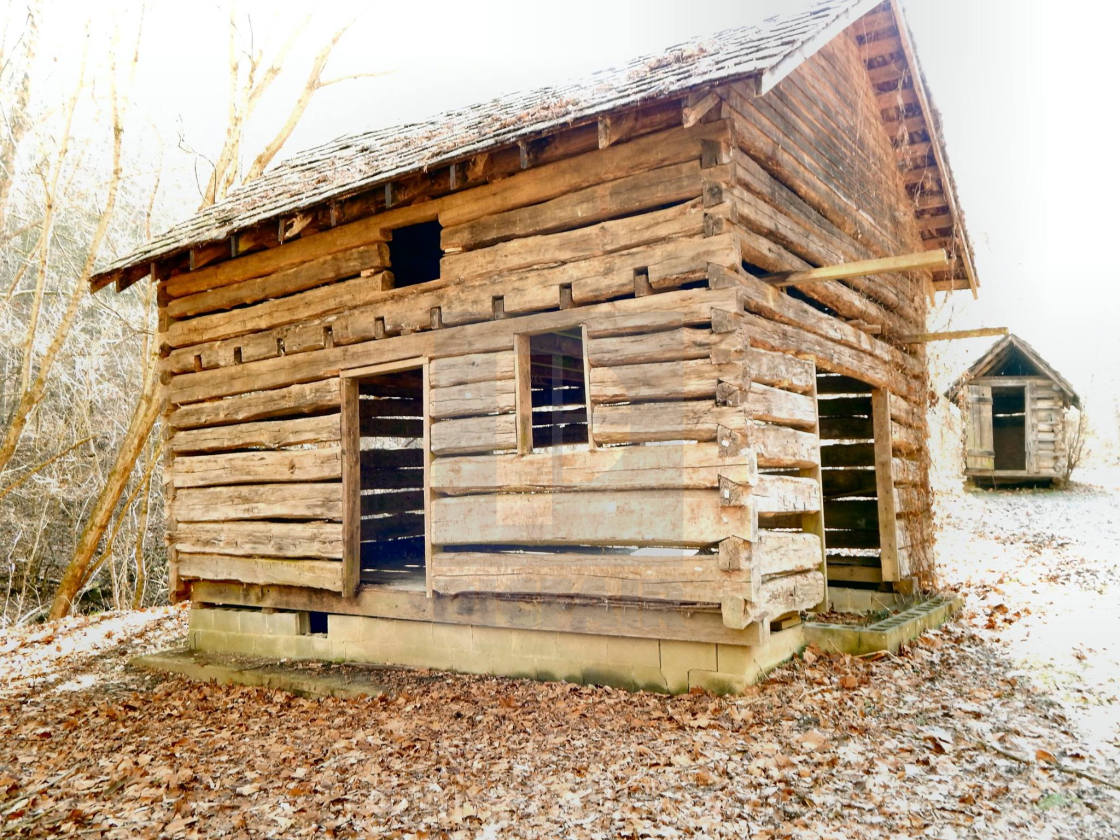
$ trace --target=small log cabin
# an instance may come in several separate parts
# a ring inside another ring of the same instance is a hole
[[[581,82],[504,98],[416,123],[353,136],[301,153],[94,276],[93,289],[157,283],[164,386],[171,586],[193,606],[190,642],[200,648],[610,682],[675,691],[699,685],[735,689],[798,648],[797,613],[827,606],[830,587],[908,588],[931,573],[926,434],[927,366],[920,338],[933,292],[977,289],[971,254],[934,112],[897,2],[818,1],[778,17],[681,46]]]
[[[1065,479],[1067,473],[1069,418],[1071,408],[1081,409],[1080,398],[1069,383],[1024,340],[1014,335],[1008,335],[998,341],[959,378],[946,393],[947,399],[961,407],[965,422],[964,475],[976,484],[1054,483]]]

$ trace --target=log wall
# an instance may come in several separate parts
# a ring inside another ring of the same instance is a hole
[[[824,601],[821,463],[816,387],[818,370],[851,376],[882,392],[897,551],[887,581],[919,569],[929,541],[928,521],[902,495],[924,485],[924,357],[892,340],[921,326],[925,306],[921,281],[895,276],[815,283],[784,293],[754,275],[914,250],[917,242],[864,68],[844,35],[761,100],[738,85],[718,89],[715,107],[697,117],[682,99],[638,112],[618,140],[575,128],[528,168],[487,182],[484,175],[455,190],[300,236],[285,243],[160,279],[161,337],[168,396],[172,556],[179,578],[349,592],[357,580],[347,534],[353,506],[342,489],[362,431],[346,418],[339,373],[409,359],[426,360],[428,589],[436,598],[469,594],[556,599],[602,598],[670,607],[720,604],[725,625],[737,629]],[[589,441],[559,450],[542,450],[525,439],[526,388],[519,378],[519,336],[574,329],[582,335]],[[439,280],[394,289],[392,230],[431,219],[442,224]]]

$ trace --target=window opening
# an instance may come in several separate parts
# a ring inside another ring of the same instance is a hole
[[[394,287],[405,287],[438,279],[440,275],[441,243],[442,226],[437,220],[394,229],[389,245],[390,268],[393,274]]]
[[[585,444],[589,442],[586,386],[584,367],[584,350],[581,329],[577,327],[569,330],[529,336],[529,387],[531,407],[532,448],[536,449],[571,444]]]

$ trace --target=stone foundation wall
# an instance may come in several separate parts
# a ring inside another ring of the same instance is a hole
[[[548,680],[601,684],[679,694],[697,688],[719,693],[739,693],[805,645],[801,626],[771,634],[768,643],[758,647],[474,626],[345,615],[328,615],[326,634],[311,634],[308,613],[196,607],[191,610],[189,646],[197,650],[281,659],[315,659],[357,662]]]

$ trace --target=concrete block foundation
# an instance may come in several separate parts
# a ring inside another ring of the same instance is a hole
[[[351,662],[594,684],[671,693],[702,689],[716,694],[739,693],[805,646],[804,634],[800,626],[771,634],[767,643],[757,647],[452,624],[350,615],[327,615],[327,633],[311,633],[307,612],[195,607],[191,611],[188,645],[200,652],[285,659]]]

